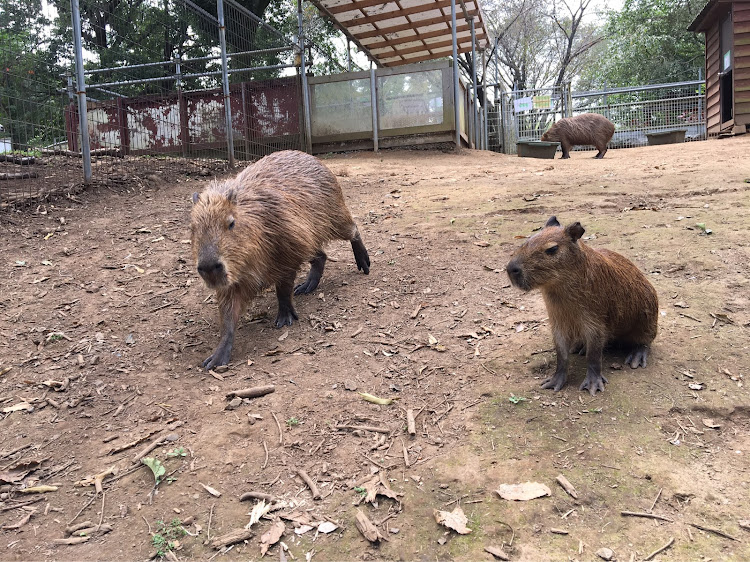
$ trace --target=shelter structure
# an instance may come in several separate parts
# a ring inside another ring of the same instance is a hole
[[[705,34],[706,56],[706,123],[708,136],[745,133],[750,127],[750,0],[710,0],[691,24],[687,30]]]

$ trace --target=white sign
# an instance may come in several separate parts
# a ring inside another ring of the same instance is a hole
[[[533,97],[525,97],[514,100],[514,107],[515,113],[519,113],[523,111],[528,111],[533,109]]]
[[[731,50],[724,53],[723,60],[723,70],[728,70],[731,65]]]

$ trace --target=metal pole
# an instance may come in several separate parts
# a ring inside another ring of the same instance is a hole
[[[352,63],[351,52],[351,48],[350,44],[351,42],[349,38],[347,38],[347,71],[350,72],[352,71]]]
[[[697,92],[698,94],[698,112],[697,119],[699,126],[704,121],[703,110],[703,104],[705,93],[705,89],[699,83]],[[700,137],[705,138],[707,129],[707,123],[704,123],[702,132]],[[699,81],[703,81],[703,71],[699,67],[698,72],[698,77]],[[701,89],[703,89],[703,93],[701,93]]]
[[[451,20],[452,42],[453,72],[454,108],[455,134],[455,141],[457,150],[461,148],[460,123],[460,105],[461,101],[459,98],[460,93],[459,82],[459,69],[457,60],[458,56],[456,28],[456,0],[451,0]]]
[[[303,107],[305,135],[305,151],[312,154],[311,116],[311,108],[309,94],[309,89],[307,79],[305,53],[305,45],[303,25],[303,13],[302,4],[303,0],[297,0],[298,20],[298,35],[300,54],[300,67],[302,88],[303,100]]]
[[[76,93],[78,97],[79,123],[81,138],[81,146],[84,176],[84,185],[90,185],[92,176],[91,163],[90,142],[88,124],[86,92],[81,35],[81,22],[80,15],[79,0],[71,0],[71,12],[74,35],[74,44],[76,71]]]
[[[219,23],[219,31],[222,67],[222,79],[226,127],[226,136],[229,164],[230,168],[234,168],[235,160],[233,136],[233,129],[230,92],[229,83],[228,64],[226,48],[226,29],[223,0],[217,0],[217,12]]]
[[[477,109],[478,109],[478,99],[476,69],[476,39],[474,17],[472,16],[467,19],[470,26],[472,46],[472,63],[471,67],[472,71],[472,77],[474,105],[472,115],[474,126],[474,144],[475,148],[479,148],[479,129]]]
[[[374,152],[378,152],[379,148],[378,141],[378,129],[379,125],[377,99],[377,84],[375,70],[371,63],[370,75],[371,93],[372,121],[373,133],[373,142]]]
[[[485,48],[482,52],[482,68],[483,72],[482,81],[482,88],[484,101],[483,108],[483,135],[482,150],[488,150],[488,125],[487,121],[488,117],[488,99],[486,87],[487,87],[487,55]]]

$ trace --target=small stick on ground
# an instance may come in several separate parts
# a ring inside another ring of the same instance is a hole
[[[73,537],[61,539],[54,539],[52,544],[63,545],[74,545],[83,543],[88,541],[90,539],[89,535],[84,537]]]
[[[667,543],[661,547],[657,549],[643,559],[646,561],[649,561],[655,557],[658,554],[669,548],[675,542],[675,538],[671,537]]]
[[[508,561],[511,559],[502,549],[495,547],[485,547],[484,550],[492,555],[499,560]]]
[[[97,531],[101,529],[104,516],[104,510],[105,504],[106,492],[102,492],[102,501],[100,517],[98,524],[96,528]]]
[[[703,526],[699,524],[693,523],[688,523],[689,525],[706,532],[712,533],[727,539],[734,541],[740,542],[740,540],[718,529]]]
[[[350,430],[371,431],[373,432],[389,434],[391,429],[372,426],[356,425],[338,425],[333,428],[341,430],[347,429]]]
[[[283,443],[283,434],[281,426],[279,421],[276,415],[272,410],[271,413],[276,423],[279,433],[279,444],[282,445]]]
[[[87,507],[91,505],[96,498],[98,494],[94,494],[91,498],[79,511],[71,520],[67,522],[67,525],[71,525],[81,514]]]
[[[416,434],[416,426],[414,412],[412,409],[407,409],[406,413],[407,421],[407,429],[410,436],[414,437]]]
[[[219,550],[227,546],[250,539],[255,536],[255,531],[248,529],[239,529],[220,536],[214,539],[211,543],[211,545],[214,549]]]
[[[270,494],[259,492],[252,491],[244,493],[240,498],[240,501],[248,501],[252,499],[260,499],[264,500],[268,502],[273,502],[274,496]]]
[[[209,518],[208,522],[207,531],[207,540],[210,540],[211,534],[210,535],[211,529],[211,525],[213,512],[215,504],[212,504],[210,508]]]
[[[12,505],[0,507],[0,512],[3,512],[19,508],[30,505],[37,502],[44,500],[45,499],[44,495],[39,497]]]
[[[387,466],[380,463],[371,458],[367,455],[363,453],[363,455],[368,461],[377,466],[385,470],[389,470],[393,467],[391,466]]]
[[[655,514],[651,513],[636,512],[626,511],[621,511],[621,515],[626,516],[639,517],[655,519],[669,522],[673,522],[673,520],[669,518]]]
[[[310,489],[312,493],[313,499],[317,500],[322,499],[318,488],[316,484],[304,470],[298,468],[297,473],[300,477]]]
[[[149,523],[145,517],[144,515],[141,516],[145,523],[147,524],[148,530],[149,535],[153,535],[152,530]]]
[[[262,470],[265,469],[268,463],[269,457],[269,453],[265,440],[262,442],[265,453],[265,458],[264,462],[262,466]]]
[[[662,492],[663,488],[660,488],[660,489],[656,497],[648,510],[648,512],[652,512]]]
[[[230,400],[235,397],[244,398],[254,398],[266,395],[267,394],[275,392],[275,386],[271,385],[265,385],[267,386],[262,386],[242,389],[228,392],[225,397]]]
[[[403,441],[404,440],[401,440],[403,453],[404,461],[406,468],[408,468],[411,466],[409,458],[408,451]]]
[[[577,499],[578,495],[574,487],[567,479],[561,474],[556,477],[556,480],[565,491],[568,494],[575,499]]]

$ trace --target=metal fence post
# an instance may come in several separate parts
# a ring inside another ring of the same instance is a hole
[[[460,93],[459,83],[460,79],[459,74],[457,46],[456,19],[456,0],[451,0],[451,20],[452,42],[453,72],[454,109],[455,131],[455,141],[457,150],[461,148],[460,123],[460,108],[459,103],[462,103],[459,99]]]
[[[219,24],[219,32],[221,56],[222,68],[222,80],[226,127],[226,136],[229,165],[231,169],[235,166],[235,160],[233,136],[233,129],[230,92],[226,43],[226,25],[224,13],[224,5],[223,0],[217,0],[217,13]]]
[[[300,54],[300,64],[301,80],[303,99],[303,108],[305,135],[305,148],[307,153],[312,153],[311,116],[311,109],[309,93],[309,88],[307,80],[305,53],[305,45],[303,23],[303,13],[302,4],[303,0],[297,0],[298,22],[298,35]]]
[[[486,87],[487,81],[487,56],[486,49],[482,49],[482,69],[483,73],[482,77],[483,107],[483,117],[484,125],[482,129],[483,135],[482,149],[489,150],[488,112],[488,99]]]
[[[472,118],[474,126],[474,148],[479,149],[479,139],[478,106],[478,99],[476,71],[476,35],[475,31],[474,16],[469,16],[468,21],[470,26],[472,46],[472,62],[471,66],[474,104],[472,115]]]
[[[379,148],[378,142],[378,129],[379,127],[377,87],[376,74],[375,68],[371,66],[370,72],[371,94],[372,117],[373,137],[373,142],[374,152],[378,152]]]
[[[71,0],[71,12],[74,37],[74,50],[76,70],[76,93],[78,97],[79,119],[79,125],[81,137],[81,147],[83,164],[84,180],[84,185],[90,185],[92,177],[90,143],[88,124],[87,105],[81,35],[81,22],[80,15],[79,0]]]

